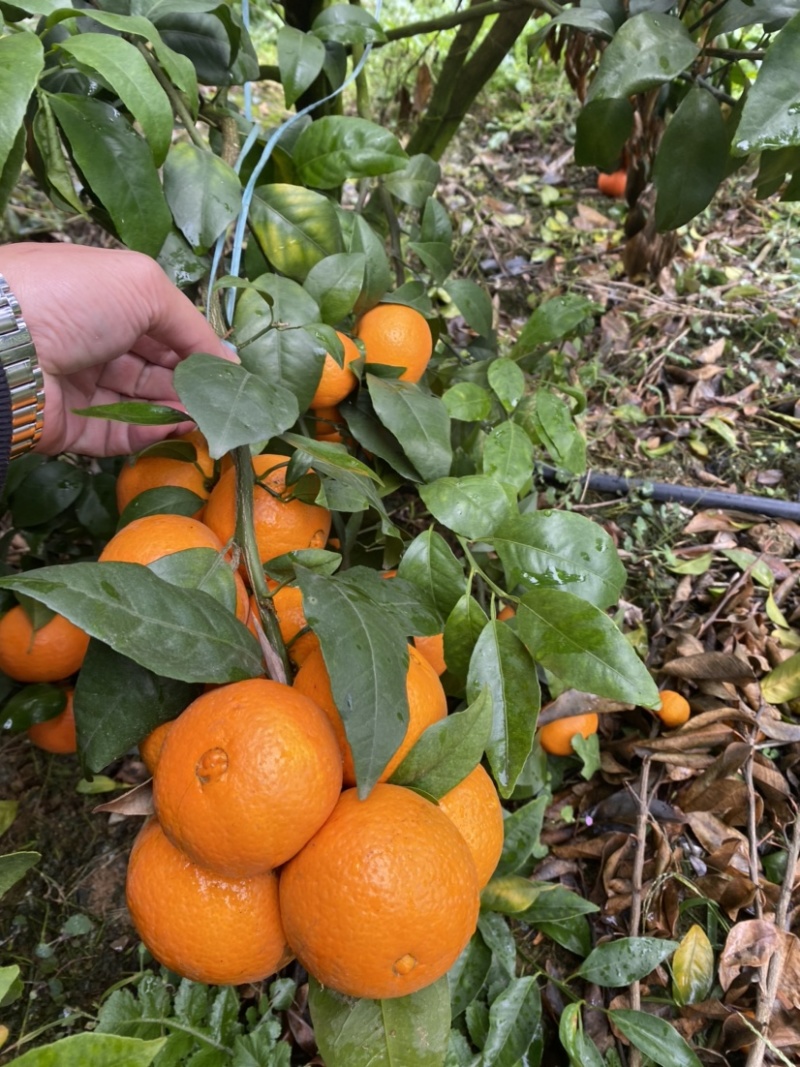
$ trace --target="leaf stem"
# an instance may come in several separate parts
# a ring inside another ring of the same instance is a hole
[[[203,151],[208,151],[208,146],[199,133],[195,123],[183,99],[152,55],[141,41],[135,41],[136,46],[145,59],[168,98],[176,115],[180,119],[193,143]]]
[[[466,540],[459,536],[458,541],[472,570],[479,575],[495,595],[503,599],[509,599],[509,595],[506,591],[501,589],[485,572],[480,566],[475,559],[467,545]]]

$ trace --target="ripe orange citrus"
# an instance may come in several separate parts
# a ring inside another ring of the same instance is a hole
[[[426,636],[414,636],[413,643],[416,648],[431,665],[440,677],[447,669],[444,654],[443,633]]]
[[[170,839],[194,861],[229,877],[245,877],[275,868],[293,856],[328,818],[341,790],[341,756],[335,735],[326,716],[312,701],[290,687],[261,677],[219,687],[202,694],[176,719],[163,744],[154,777],[154,803],[159,820]]]
[[[481,889],[489,882],[498,864],[502,851],[504,839],[504,823],[501,802],[493,781],[484,768],[479,764],[462,781],[439,800],[439,806],[454,823],[468,844],[478,873],[478,882]]]
[[[676,728],[687,722],[690,716],[690,705],[684,696],[676,691],[662,690],[660,694],[661,704],[656,713],[663,723],[670,728]]]
[[[446,696],[436,672],[417,649],[409,645],[409,665],[406,681],[406,686],[409,708],[409,718],[406,733],[398,749],[380,776],[379,781],[387,780],[425,729],[447,715]],[[317,648],[309,653],[296,675],[293,687],[314,701],[328,716],[333,727],[343,756],[343,782],[348,786],[356,784],[354,763],[342,720],[334,701],[330,680],[321,649]],[[393,714],[392,709],[386,708],[386,714]]]
[[[430,329],[424,316],[414,309],[403,304],[379,304],[363,315],[357,324],[356,335],[364,344],[366,370],[371,363],[388,365],[405,368],[399,379],[417,383],[423,376],[431,357],[433,344]]]
[[[506,605],[498,612],[497,617],[498,621],[505,621],[515,617],[516,613],[515,608],[510,605]]]
[[[625,196],[627,183],[627,172],[623,169],[610,173],[599,172],[597,180],[597,188],[604,195],[610,198],[622,199]]]
[[[89,635],[57,613],[42,627],[34,632],[30,619],[21,605],[15,605],[0,620],[0,670],[14,680],[24,682],[50,682],[62,680],[74,674],[81,667],[89,642]]]
[[[299,587],[287,585],[282,587],[273,593],[272,601],[281,634],[291,660],[296,666],[300,666],[312,651],[319,648],[319,640],[311,630],[298,637],[296,636],[308,626],[303,609],[302,593]],[[254,595],[250,598],[251,616],[258,613],[257,601]],[[268,584],[271,589],[275,589],[278,583],[270,580]]]
[[[209,548],[221,554],[225,546],[212,530],[196,519],[174,514],[153,514],[134,520],[125,526],[110,539],[98,557],[100,562],[130,562],[145,565],[177,552],[193,548]],[[236,616],[244,623],[249,613],[247,590],[239,573],[233,573],[236,590]],[[223,567],[228,565],[221,560]]]
[[[351,338],[336,330],[337,335],[344,347],[344,361],[342,366],[328,353],[323,364],[321,377],[309,406],[313,409],[333,407],[345,398],[356,387],[358,379],[349,366],[361,357],[361,353]]]
[[[126,889],[128,907],[135,926],[146,947],[161,964],[190,980],[212,984],[238,984],[260,981],[283,966],[290,957],[280,917],[277,876],[271,872],[240,880],[230,880],[196,865],[172,845],[154,818],[146,823],[135,840],[129,860]]]
[[[324,826],[282,871],[280,887],[281,912],[288,942],[302,965],[321,983],[346,995],[378,999],[405,996],[433,983],[450,968],[474,932],[480,907],[476,868],[463,837],[438,806],[403,787],[379,783],[362,802],[354,789],[345,791]]]
[[[330,529],[331,515],[327,509],[295,499],[287,499],[285,479],[287,456],[263,454],[253,457],[253,467],[258,480],[254,488],[253,514],[258,551],[262,563],[292,550],[325,547]],[[235,470],[231,468],[221,475],[209,498],[204,515],[204,521],[225,545],[232,539],[235,527]]]
[[[599,721],[597,713],[584,713],[579,715],[562,718],[541,726],[539,730],[539,740],[542,748],[547,752],[554,755],[569,756],[573,754],[571,740],[577,733],[586,738],[597,732]]]
[[[37,747],[49,752],[59,754],[69,754],[77,752],[77,744],[76,727],[73,706],[73,689],[66,690],[67,701],[63,711],[56,716],[43,722],[33,724],[26,732],[31,742]]]
[[[174,439],[193,445],[196,451],[196,460],[189,461],[163,456],[130,457],[123,465],[118,476],[116,485],[117,505],[120,512],[137,496],[146,490],[166,486],[174,486],[189,489],[205,501],[208,497],[214,474],[214,462],[210,456],[205,438],[197,429]],[[203,511],[200,507],[197,514]]]
[[[173,725],[174,720],[170,720],[159,725],[141,740],[138,745],[141,758],[151,775],[153,775],[160,758],[161,751],[167,735]]]

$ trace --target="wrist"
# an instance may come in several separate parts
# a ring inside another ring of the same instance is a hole
[[[7,380],[11,402],[11,458],[20,455],[32,448],[41,436],[43,427],[44,393],[43,375],[38,363],[35,348],[18,302],[2,274],[0,274],[0,365]]]

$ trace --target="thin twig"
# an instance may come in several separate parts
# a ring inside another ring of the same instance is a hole
[[[202,150],[207,150],[208,146],[197,130],[196,124],[179,92],[175,88],[158,63],[146,47],[140,41],[136,43],[138,49],[144,57],[159,83],[164,90],[176,115],[180,119],[193,143]]]
[[[760,875],[758,857],[758,843],[756,814],[757,800],[753,777],[753,763],[755,750],[752,746],[744,766],[744,774],[747,791],[747,819],[749,862],[750,880],[756,888],[754,908],[757,919],[763,919],[763,898],[759,887]]]
[[[632,938],[638,937],[640,932],[642,905],[643,876],[646,847],[646,835],[650,804],[649,799],[650,755],[643,758],[639,794],[639,803],[636,828],[636,849],[633,868],[631,888],[630,926],[629,933]],[[630,1005],[632,1010],[640,1010],[641,996],[640,984],[638,980],[632,983],[630,993]],[[629,1060],[629,1067],[641,1067],[641,1054],[632,1047]]]

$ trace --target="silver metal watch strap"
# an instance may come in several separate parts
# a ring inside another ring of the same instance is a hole
[[[11,458],[18,456],[33,447],[40,438],[43,426],[44,394],[43,375],[36,356],[35,348],[18,303],[2,274],[0,274],[0,362],[8,383],[12,408],[12,427]]]

